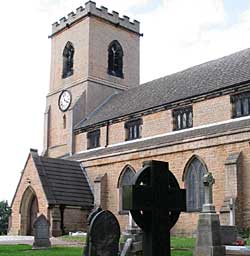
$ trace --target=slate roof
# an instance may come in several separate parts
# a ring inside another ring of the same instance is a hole
[[[104,148],[97,149],[92,151],[88,151],[78,154],[73,155],[70,159],[77,160],[81,160],[88,159],[94,157],[103,157],[103,156],[117,153],[122,154],[127,151],[132,152],[130,151],[136,152],[139,150],[150,150],[153,148],[165,147],[173,144],[182,143],[186,140],[194,138],[199,139],[205,139],[209,136],[213,136],[214,135],[219,136],[228,132],[237,132],[243,129],[250,131],[250,119],[246,119],[242,120],[236,120],[232,122],[225,123],[211,126],[194,129],[183,130],[180,132],[169,134],[164,136],[154,137],[149,139],[132,141],[131,143],[126,143],[115,146]]]
[[[57,159],[44,157],[39,156],[36,152],[31,152],[34,161],[37,169],[49,204],[60,204],[68,206],[79,206],[88,209],[93,207],[93,195],[89,186],[88,182],[81,166],[79,162],[61,159]]]
[[[250,81],[250,49],[247,49],[228,56],[199,65],[190,68],[180,72],[160,78],[123,92],[115,95],[97,111],[92,116],[76,125],[74,129],[79,129],[109,120],[156,107],[159,106],[176,102],[187,99],[228,88],[246,82]]]

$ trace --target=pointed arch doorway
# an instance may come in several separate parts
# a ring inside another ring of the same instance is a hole
[[[38,200],[35,191],[31,188],[33,187],[28,187],[25,191],[22,197],[20,208],[21,221],[20,226],[20,235],[33,235],[33,223],[37,217],[39,211],[38,204]]]

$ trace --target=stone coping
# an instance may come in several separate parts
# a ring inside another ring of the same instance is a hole
[[[250,256],[250,246],[225,246],[226,250],[226,255],[234,256],[239,255],[246,255]]]

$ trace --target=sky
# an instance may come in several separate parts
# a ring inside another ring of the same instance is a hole
[[[0,106],[1,110],[0,137],[0,200],[7,200],[11,203],[16,188],[22,171],[29,153],[29,148],[36,148],[40,154],[43,148],[43,118],[49,85],[50,59],[50,40],[48,36],[51,32],[51,24],[80,6],[84,6],[85,0],[10,0],[1,2],[1,10],[0,21],[2,25],[0,30],[1,36],[0,42],[1,56],[0,66],[1,88]],[[250,47],[250,0],[132,0],[121,1],[115,0],[96,0],[97,7],[104,6],[108,8],[110,13],[114,10],[119,12],[121,16],[126,15],[141,22],[141,59],[140,71],[141,77],[141,83],[155,79],[210,60],[218,58],[232,53]]]

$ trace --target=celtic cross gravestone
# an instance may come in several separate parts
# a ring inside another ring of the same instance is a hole
[[[202,212],[215,212],[215,206],[213,204],[213,196],[212,187],[215,182],[215,181],[211,173],[206,173],[203,177],[203,181],[205,193],[205,203],[204,203],[202,208]]]
[[[125,210],[129,210],[134,220],[143,231],[143,256],[165,256],[170,255],[170,229],[174,226],[178,219],[181,211],[186,211],[186,194],[184,189],[180,189],[179,185],[174,175],[169,170],[168,163],[159,161],[149,161],[143,163],[143,168],[137,172],[132,181],[131,185],[123,187],[123,205]]]

